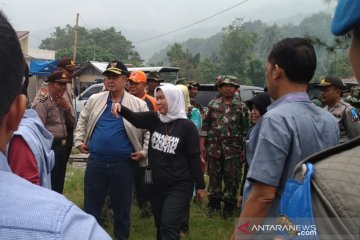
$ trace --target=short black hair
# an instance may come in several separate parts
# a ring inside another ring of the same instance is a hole
[[[28,96],[28,92],[29,78],[30,77],[28,64],[27,63],[25,59],[24,60],[24,69],[23,74],[22,78],[23,77],[22,81],[21,94],[24,94],[27,98]]]
[[[10,108],[17,95],[19,95],[21,90],[22,82],[22,77],[24,69],[24,59],[22,51],[15,31],[1,10],[0,13],[0,121],[1,121]]]
[[[286,38],[275,44],[268,57],[268,61],[274,66],[277,64],[280,68],[284,69],[286,75],[289,80],[293,82],[307,84],[311,80],[314,75],[316,69],[317,61],[316,54],[313,46],[309,40],[304,38]]]

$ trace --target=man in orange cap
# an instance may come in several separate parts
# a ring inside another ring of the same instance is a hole
[[[142,71],[132,71],[129,77],[129,83],[128,87],[129,93],[145,101],[150,111],[158,111],[158,107],[157,107],[155,98],[145,93],[147,82],[147,78],[146,74]],[[145,167],[137,165],[135,171],[135,176],[134,180],[135,184],[135,194],[138,204],[140,211],[140,218],[146,218],[151,217],[151,209],[147,191],[144,183],[145,171]]]
[[[145,101],[150,111],[158,111],[158,107],[157,107],[155,98],[149,95],[145,92],[147,82],[147,78],[146,74],[142,71],[132,71],[129,77],[129,85],[128,87],[129,93]]]

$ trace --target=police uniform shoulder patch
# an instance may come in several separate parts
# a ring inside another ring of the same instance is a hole
[[[38,99],[42,102],[44,102],[48,97],[48,89],[46,88],[41,88],[40,91],[39,96],[40,94],[40,99]]]

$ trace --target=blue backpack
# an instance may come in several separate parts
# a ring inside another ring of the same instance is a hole
[[[291,239],[298,240],[307,239],[311,240],[324,239],[360,239],[360,136],[352,140],[312,155],[301,162],[295,167],[292,179],[287,180],[280,204],[280,215],[277,220],[277,224],[283,226],[280,233],[285,239]]]

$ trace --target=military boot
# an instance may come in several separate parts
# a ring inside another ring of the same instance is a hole
[[[216,199],[209,199],[209,200],[208,217],[211,218],[215,215],[218,214],[221,208],[221,204],[220,200]]]
[[[233,216],[233,211],[234,207],[233,204],[229,203],[227,203],[225,202],[223,211],[223,215],[222,215],[224,219],[232,218]]]

